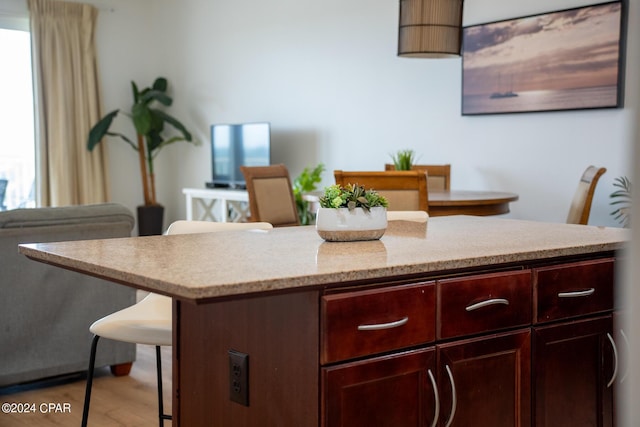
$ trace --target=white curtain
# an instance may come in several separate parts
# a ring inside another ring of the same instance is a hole
[[[30,16],[33,55],[34,85],[36,109],[36,138],[38,146],[36,162],[38,189],[38,206],[59,206],[108,202],[109,192],[106,176],[107,166],[101,143],[92,153],[87,150],[86,141],[90,129],[101,117],[101,107],[94,38],[98,11],[92,5],[50,0],[27,0]]]

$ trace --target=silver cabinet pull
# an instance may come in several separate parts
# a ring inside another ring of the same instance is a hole
[[[431,427],[436,427],[439,417],[440,406],[439,395],[437,385],[434,377],[430,369],[429,368],[427,372],[434,391],[435,405],[434,416],[433,421],[431,425]]]
[[[629,371],[629,365],[630,365],[629,361],[631,360],[629,356],[630,348],[630,344],[628,338],[624,332],[624,330],[620,329],[620,334],[625,344],[626,350],[625,355],[627,355],[626,358],[627,363],[625,365],[625,370],[621,378],[620,383],[624,382],[628,375]]]
[[[595,291],[594,287],[586,290],[580,291],[562,292],[558,293],[558,297],[561,298],[568,298],[583,297],[592,295]]]
[[[449,427],[453,421],[456,412],[457,406],[457,395],[456,391],[455,382],[451,371],[449,365],[445,365],[445,368],[449,377],[452,393],[452,402],[450,415],[448,419],[445,424],[445,427]]]
[[[611,386],[614,382],[617,376],[618,370],[618,356],[617,347],[610,333],[607,333],[607,337],[609,340],[612,346],[614,358],[614,371],[610,380],[607,385],[607,387],[611,387]]]
[[[357,329],[363,331],[380,330],[393,328],[401,326],[407,323],[409,319],[408,317],[404,317],[404,318],[399,320],[387,323],[377,324],[359,325]]]
[[[505,305],[509,305],[509,301],[507,299],[497,298],[495,299],[490,299],[473,304],[466,307],[466,311],[471,311],[479,309],[487,306],[499,304]]]

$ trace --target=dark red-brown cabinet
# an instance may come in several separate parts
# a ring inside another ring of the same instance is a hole
[[[323,398],[322,425],[336,427],[415,427],[434,426],[439,413],[439,400],[435,377],[436,373],[435,363],[436,353],[434,348],[426,349],[379,357],[323,369],[322,378]]]
[[[596,260],[568,263],[533,269],[534,310],[533,329],[533,408],[533,427],[568,427],[581,426],[610,427],[614,425],[613,394],[619,370],[618,346],[613,329],[612,313],[614,296],[614,260],[610,258]]]
[[[585,426],[610,427],[613,425],[613,388],[616,372],[616,359],[612,335],[612,319],[610,315],[595,319],[581,320],[543,327],[534,328],[535,367],[534,385],[535,427],[562,427]]]
[[[438,346],[438,382],[441,393],[441,425],[453,427],[486,426],[523,427],[531,425],[530,407],[531,385],[530,356],[530,329],[461,341]]]
[[[359,290],[333,290],[320,297],[320,418],[322,427],[574,427],[579,426],[614,427],[613,391],[623,374],[619,361],[624,360],[616,342],[624,340],[613,329],[614,258],[596,258],[518,266],[503,271],[463,274],[412,283],[396,283]]]

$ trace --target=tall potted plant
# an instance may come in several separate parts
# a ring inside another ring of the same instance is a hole
[[[157,104],[167,107],[171,106],[173,100],[167,93],[168,83],[166,78],[160,77],[154,81],[153,86],[139,90],[135,82],[131,82],[133,98],[133,104],[129,113],[123,113],[132,120],[136,133],[136,143],[123,134],[109,131],[115,117],[120,113],[119,109],[109,112],[94,125],[88,136],[87,147],[90,151],[106,136],[113,136],[118,137],[131,146],[138,154],[139,163],[144,199],[144,204],[138,207],[138,227],[140,235],[161,234],[164,208],[156,199],[154,160],[162,148],[175,142],[182,141],[193,142],[192,135],[181,122],[161,109],[155,108]],[[174,129],[173,133],[169,134],[166,123]]]

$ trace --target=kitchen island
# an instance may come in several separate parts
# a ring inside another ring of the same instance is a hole
[[[173,426],[431,426],[544,426],[551,417],[573,417],[581,425],[612,425],[616,367],[613,331],[613,299],[615,262],[628,237],[628,230],[490,218],[457,216],[430,218],[426,230],[405,222],[391,223],[383,238],[373,242],[325,243],[310,226],[257,231],[164,236],[22,245],[19,250],[30,258],[174,298],[173,403]],[[248,371],[239,384],[230,367],[231,352],[248,355]],[[577,395],[586,398],[577,416],[565,406]]]

